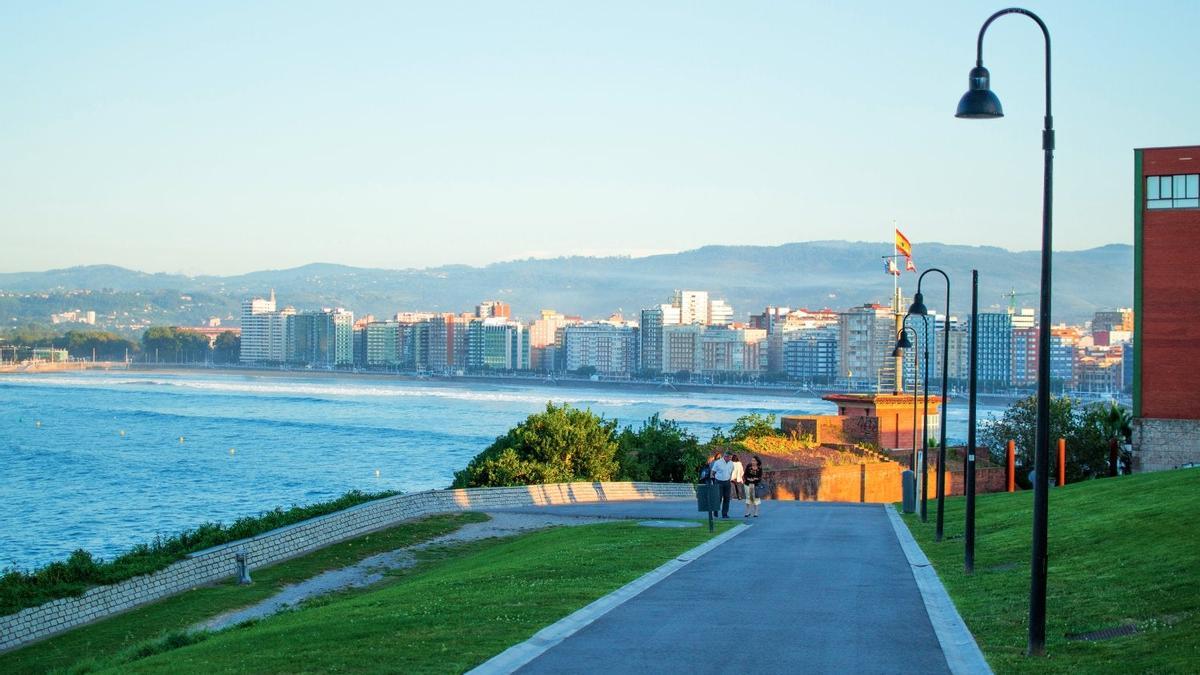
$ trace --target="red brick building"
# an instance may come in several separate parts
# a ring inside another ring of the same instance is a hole
[[[1135,149],[1135,255],[1134,294],[1135,308],[1133,398],[1135,469],[1141,471],[1162,470],[1200,462],[1200,379],[1194,367],[1200,360],[1200,324],[1194,310],[1200,300],[1200,266],[1196,265],[1200,249],[1200,146]]]

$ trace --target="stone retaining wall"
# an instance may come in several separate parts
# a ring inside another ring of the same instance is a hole
[[[1135,472],[1148,472],[1180,468],[1189,465],[1200,464],[1200,420],[1139,418],[1133,421],[1133,468]]]
[[[0,652],[5,652],[103,618],[176,594],[236,575],[236,553],[245,552],[250,569],[267,566],[341,541],[395,525],[405,520],[438,513],[487,510],[522,506],[672,498],[694,498],[694,487],[689,484],[606,482],[557,484],[521,487],[431,491],[401,495],[378,500],[196,553],[157,572],[111,585],[89,589],[82,596],[61,599],[0,618]]]

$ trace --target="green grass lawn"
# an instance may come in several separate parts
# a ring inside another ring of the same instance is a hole
[[[976,568],[974,576],[963,573],[964,499],[946,499],[945,540],[934,543],[934,503],[930,503],[929,523],[921,523],[914,515],[903,518],[932,563],[995,672],[1063,672],[1200,673],[1200,508],[1200,468],[1077,483],[1050,491],[1046,658],[1025,658],[1030,570],[1032,491],[983,495],[977,499]],[[1070,641],[1064,636],[1121,625],[1135,624],[1135,635],[1096,642]]]
[[[433,516],[331,546],[267,568],[252,570],[253,585],[239,586],[231,580],[223,583],[193,590],[72,631],[16,651],[0,655],[0,673],[37,673],[67,668],[78,662],[102,663],[124,650],[137,649],[140,644],[166,633],[179,630],[226,611],[253,604],[273,595],[283,586],[310,578],[326,570],[344,567],[374,554],[416,544],[453,531],[467,523],[487,520],[487,516],[476,512]]]
[[[203,641],[118,666],[120,672],[204,673],[219,672],[460,672],[480,663],[575,610],[633,580],[710,537],[707,528],[664,529],[640,527],[636,523],[620,522],[539,531],[511,539],[479,541],[443,550],[439,559],[429,561],[390,585],[308,607],[215,635]]]

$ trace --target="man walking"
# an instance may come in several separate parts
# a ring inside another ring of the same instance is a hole
[[[730,460],[731,454],[727,450],[721,457],[712,463],[711,470],[711,474],[719,487],[719,491],[721,502],[721,517],[725,519],[729,518],[729,511],[731,491],[731,480],[734,469],[734,465]]]

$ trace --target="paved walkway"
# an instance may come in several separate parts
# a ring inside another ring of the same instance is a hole
[[[883,506],[871,505],[766,501],[760,518],[743,519],[739,503],[731,508],[731,519],[751,525],[744,531],[671,574],[538,656],[520,669],[520,673],[720,673],[740,671],[763,673],[941,673],[950,672],[911,569]],[[639,519],[697,518],[694,501],[659,501],[525,508],[516,511]]]

